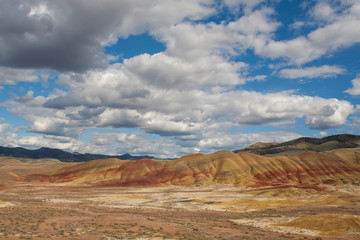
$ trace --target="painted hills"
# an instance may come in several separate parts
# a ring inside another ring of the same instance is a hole
[[[320,146],[330,150],[320,152],[312,151],[305,151],[302,147],[299,154],[288,154],[271,156],[263,156],[246,151],[234,152],[225,150],[216,152],[212,154],[193,154],[184,156],[175,160],[161,160],[143,159],[135,161],[122,160],[114,158],[110,159],[100,159],[61,168],[46,174],[32,174],[17,178],[18,181],[27,181],[78,184],[86,184],[106,186],[159,186],[170,185],[193,186],[205,186],[213,184],[229,184],[244,187],[293,186],[308,188],[316,188],[323,184],[340,185],[349,184],[360,185],[360,149],[358,144],[359,137],[351,135],[338,135],[317,142],[307,139],[294,140],[293,145],[303,146],[304,142],[310,146]]]

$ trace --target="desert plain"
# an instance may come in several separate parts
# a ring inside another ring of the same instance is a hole
[[[119,188],[107,187],[70,186],[62,184],[24,184],[18,183],[10,188],[0,191],[0,198],[3,202],[0,206],[0,239],[7,239],[194,239],[359,239],[360,206],[359,187],[336,187],[325,190],[286,188],[271,188],[252,190],[220,185],[205,188],[201,187],[123,187]]]

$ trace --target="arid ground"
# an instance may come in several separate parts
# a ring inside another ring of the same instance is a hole
[[[0,232],[0,239],[190,239],[360,239],[360,188],[352,186],[333,187],[326,189],[272,188],[251,190],[232,187],[228,185],[214,185],[208,188],[192,187],[132,187],[97,187],[33,183],[13,183],[12,186],[3,188],[0,193]]]

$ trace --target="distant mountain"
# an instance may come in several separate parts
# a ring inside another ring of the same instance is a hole
[[[127,153],[122,155],[114,156],[105,155],[97,154],[90,154],[88,153],[84,154],[78,153],[72,153],[57,149],[47,148],[42,148],[34,150],[31,150],[19,147],[14,148],[6,147],[0,147],[0,156],[14,157],[21,158],[29,158],[33,159],[50,158],[57,159],[63,162],[87,162],[92,160],[99,159],[115,158],[125,160],[137,160],[145,158],[151,159],[155,157],[144,155],[146,156],[133,156]]]
[[[287,142],[279,143],[266,143],[260,142],[239,150],[233,151],[236,153],[243,152],[247,152],[256,154],[264,156],[289,155],[293,155],[302,153],[308,151],[323,152],[337,149],[346,148],[355,148],[360,147],[360,136],[356,135],[346,134],[342,134],[340,135],[335,135],[322,138],[316,138],[304,137],[293,140]]]

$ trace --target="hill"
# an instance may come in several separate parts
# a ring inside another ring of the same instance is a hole
[[[99,154],[93,154],[85,153],[87,154],[76,153],[72,153],[57,149],[47,148],[42,148],[34,150],[29,150],[24,148],[18,147],[14,148],[6,147],[0,147],[0,156],[9,157],[23,158],[36,159],[41,159],[48,158],[57,159],[63,162],[85,162],[97,159],[116,158],[126,160],[137,160],[145,158],[154,158],[151,156],[133,156],[129,154],[125,154],[116,156],[103,155]]]
[[[262,142],[254,144],[243,149],[233,151],[236,153],[243,152],[248,152],[264,156],[287,155],[294,155],[302,153],[308,151],[323,152],[337,149],[346,148],[353,148],[360,147],[360,136],[356,135],[346,134],[339,135],[335,135],[322,138],[319,139],[317,138],[304,137],[282,143],[262,143]]]
[[[33,173],[49,173],[49,171],[53,171],[55,169],[60,169],[61,167],[74,165],[79,163],[74,163],[62,162],[58,160],[54,159],[36,159],[20,158],[6,157],[0,156],[0,190],[8,187],[9,186],[14,184],[13,180],[20,176],[27,175]]]
[[[192,154],[170,161],[158,161],[150,159],[144,159],[136,161],[130,161],[115,159],[101,159],[79,164],[74,166],[61,168],[49,174],[32,174],[17,179],[21,181],[34,181],[77,184],[84,183],[96,185],[119,186],[155,186],[172,185],[193,186],[217,184],[229,184],[244,187],[285,186],[315,187],[321,184],[341,185],[346,184],[360,185],[360,149],[342,149],[323,153],[307,152],[291,156],[266,157],[246,152],[235,153],[227,150],[219,151],[212,154]]]

